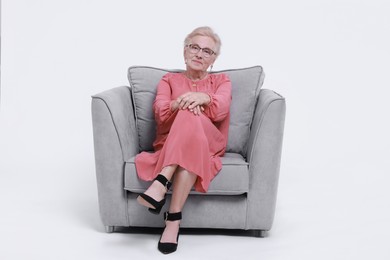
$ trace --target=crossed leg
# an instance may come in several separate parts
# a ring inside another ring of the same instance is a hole
[[[167,191],[164,185],[160,183],[161,182],[155,180],[145,192],[144,194],[145,194],[153,198],[157,201],[161,201],[164,197]],[[161,170],[160,174],[166,177],[168,179],[166,180],[171,180],[173,175],[178,167],[178,165],[170,165],[165,167]],[[140,204],[149,208],[154,208],[151,204],[146,201],[146,200],[139,196],[137,200]]]
[[[169,209],[169,213],[174,213],[181,212],[191,190],[197,179],[197,175],[189,172],[181,166],[175,165],[170,165],[163,168],[160,174],[164,175],[170,181],[174,175],[173,186],[173,190],[172,197]],[[177,235],[179,231],[180,220],[175,221],[167,221],[166,226],[161,239],[160,242],[165,243],[177,243]],[[144,193],[152,197],[157,201],[159,201],[163,199],[165,195],[166,191],[165,187],[158,181],[154,181],[150,187]],[[137,199],[140,204],[149,207],[154,207],[142,198],[138,197]]]
[[[198,176],[189,172],[185,169],[179,166],[178,166],[174,174],[173,189],[172,197],[169,209],[169,212],[172,213],[181,212],[191,190]],[[179,231],[180,220],[175,221],[167,221],[165,229],[161,238],[160,242],[165,243],[177,243],[177,235]]]

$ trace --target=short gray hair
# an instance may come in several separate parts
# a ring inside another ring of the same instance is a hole
[[[187,36],[185,39],[184,44],[185,46],[189,44],[190,44],[191,39],[196,36],[205,36],[209,37],[214,41],[216,45],[216,50],[215,50],[217,57],[220,53],[220,49],[222,44],[220,38],[211,28],[207,26],[202,26],[204,27],[199,27],[195,29],[189,34]]]

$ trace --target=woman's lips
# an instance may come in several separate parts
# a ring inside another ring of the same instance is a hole
[[[203,65],[203,63],[197,60],[191,60],[195,63],[201,65]]]

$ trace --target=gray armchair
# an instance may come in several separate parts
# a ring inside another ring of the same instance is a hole
[[[182,228],[208,228],[252,230],[255,236],[265,236],[272,226],[275,210],[285,117],[285,99],[273,91],[261,88],[265,76],[261,66],[247,68],[221,71],[228,74],[232,83],[232,93],[231,118],[227,151],[222,160],[223,168],[210,185],[209,191],[205,194],[192,191],[183,210]],[[155,125],[152,107],[157,85],[161,77],[170,70],[139,66],[128,68],[129,86],[118,87],[92,96],[92,110],[94,145],[100,215],[107,232],[113,232],[115,227],[164,227],[164,222],[161,216],[150,214],[147,209],[137,203],[136,197],[147,189],[150,183],[138,179],[134,162],[134,156],[142,151],[151,151],[155,135]],[[168,192],[166,207],[169,203],[170,197]]]

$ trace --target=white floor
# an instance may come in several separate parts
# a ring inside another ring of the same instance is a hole
[[[224,233],[188,232],[180,236],[179,247],[177,252],[168,257],[171,259],[236,259],[245,256],[246,259],[390,259],[389,239],[390,229],[390,217],[387,184],[386,178],[382,179],[365,177],[364,168],[359,172],[354,172],[355,179],[349,179],[352,175],[347,173],[343,176],[322,172],[284,172],[282,168],[274,227],[266,238],[256,238],[234,233]],[[95,183],[93,172],[81,173],[79,181],[62,178],[67,172],[52,172],[48,169],[38,172],[34,165],[35,170],[18,175],[18,170],[21,166],[15,165],[15,172],[9,171],[9,176],[1,174],[1,198],[0,196],[2,230],[0,234],[1,240],[0,259],[153,259],[168,258],[156,250],[159,235],[152,231],[142,233],[127,231],[106,234],[99,219]]]

